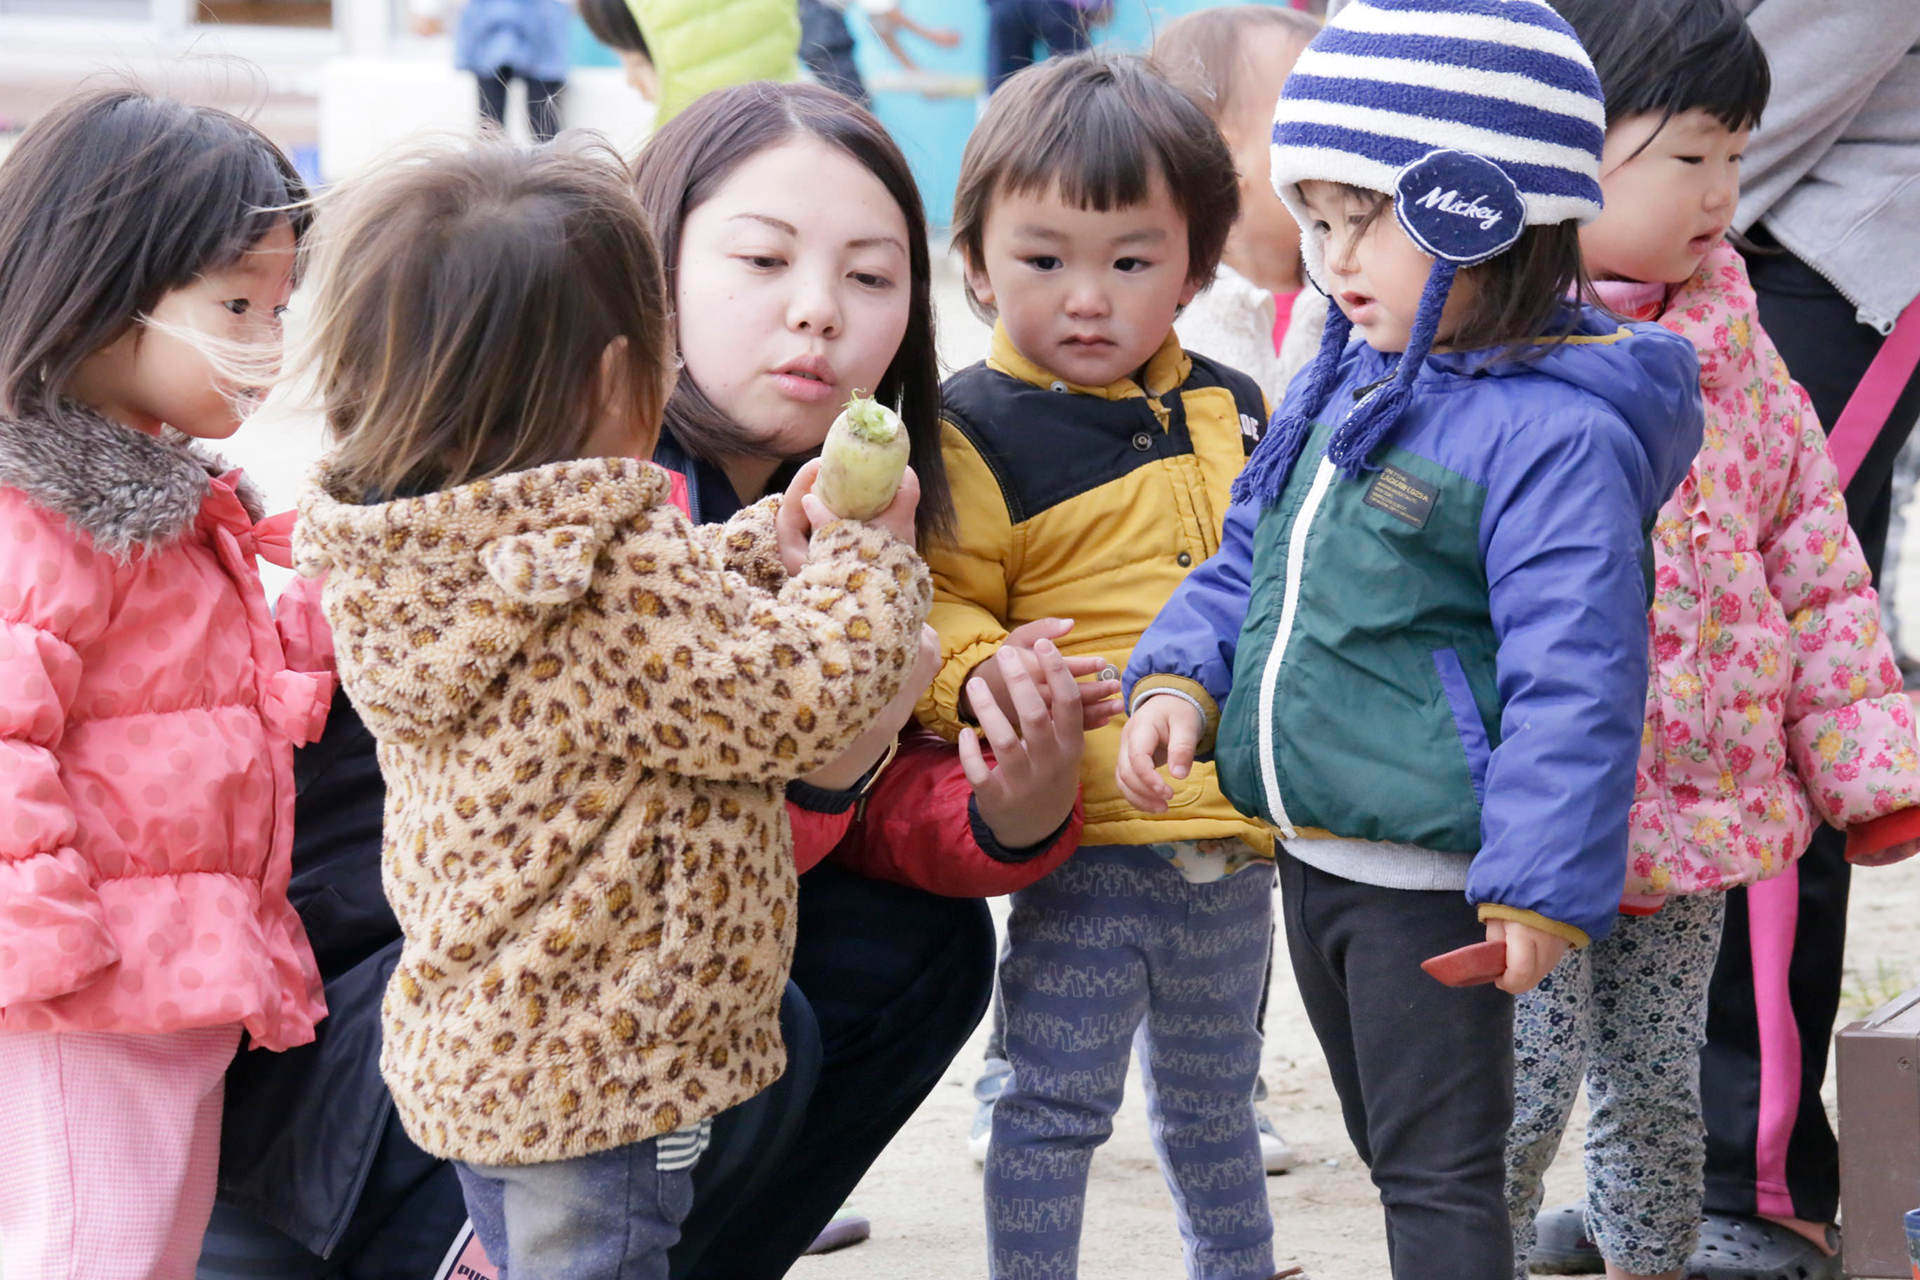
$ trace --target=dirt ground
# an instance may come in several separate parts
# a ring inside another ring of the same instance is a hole
[[[1325,1066],[1282,954],[1274,974],[1263,1061],[1272,1096],[1267,1109],[1300,1158],[1292,1173],[1268,1179],[1278,1262],[1303,1265],[1313,1280],[1380,1280],[1388,1274],[1380,1214],[1372,1186],[1347,1140]],[[961,1280],[986,1276],[980,1175],[967,1153],[965,1140],[972,1111],[969,1089],[986,1035],[983,1027],[855,1193],[852,1206],[873,1220],[872,1240],[835,1254],[804,1260],[791,1274],[799,1280],[893,1280],[904,1277]],[[1150,1145],[1144,1107],[1131,1089],[1112,1138],[1094,1158],[1080,1271],[1091,1280],[1167,1280],[1183,1273],[1170,1202]],[[1920,867],[1920,861],[1855,877],[1843,1024],[1913,983],[1920,970]],[[1548,1204],[1576,1199],[1583,1190],[1578,1151],[1585,1124],[1581,1111],[1549,1176]],[[997,918],[1004,922],[1004,902],[995,904]]]
[[[800,1280],[964,1279],[986,1275],[980,1176],[965,1150],[972,1105],[969,1089],[986,1035],[983,1027],[861,1185],[852,1204],[873,1221],[873,1239],[856,1247],[799,1264],[792,1274]],[[1313,1280],[1380,1280],[1388,1274],[1379,1211],[1373,1189],[1347,1141],[1322,1058],[1282,955],[1276,971],[1266,1032],[1265,1070],[1271,1093],[1269,1112],[1299,1156],[1295,1171],[1268,1181],[1276,1228],[1276,1259],[1305,1266]],[[1084,1237],[1082,1274],[1092,1280],[1167,1280],[1183,1273],[1169,1199],[1149,1143],[1143,1106],[1131,1092],[1111,1140],[1095,1158]],[[1914,983],[1920,966],[1920,859],[1907,865],[1858,875],[1852,907],[1845,1022]],[[261,415],[232,442],[228,453],[255,474],[277,506],[289,505],[320,444],[311,427]],[[953,266],[943,262],[935,287],[943,360],[951,369],[972,362],[985,352],[986,328],[967,311]],[[1549,1179],[1549,1205],[1575,1198],[1584,1189],[1577,1156],[1585,1116],[1579,1115]],[[1920,555],[1908,555],[1905,562],[1920,570]]]

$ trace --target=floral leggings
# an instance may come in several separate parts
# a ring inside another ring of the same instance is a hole
[[[1717,954],[1725,907],[1724,893],[1673,896],[1653,916],[1621,916],[1609,936],[1567,957],[1539,986],[1516,1003],[1514,1117],[1507,1148],[1507,1197],[1513,1228],[1516,1280],[1526,1280],[1545,1173],[1555,1154],[1583,1077],[1587,1085],[1591,1115],[1585,1151],[1587,1229],[1607,1261],[1636,1274],[1656,1274],[1682,1267],[1694,1248],[1701,1209],[1705,1147],[1699,1088],[1698,1054],[1704,1038],[1707,989]]]

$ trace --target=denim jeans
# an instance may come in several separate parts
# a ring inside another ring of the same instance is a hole
[[[692,1203],[692,1165],[667,1158],[664,1148],[686,1148],[684,1131],[576,1158],[517,1166],[485,1166],[456,1162],[469,1214],[486,1253],[498,1265],[500,1280],[516,1275],[532,1280],[668,1280],[668,1256]]]

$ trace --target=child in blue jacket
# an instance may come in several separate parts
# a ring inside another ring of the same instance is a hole
[[[1565,301],[1582,276],[1576,227],[1599,213],[1603,102],[1593,68],[1572,32],[1541,0],[1355,0],[1309,45],[1276,106],[1271,180],[1301,226],[1310,274],[1331,297],[1326,338],[1237,483],[1220,550],[1183,583],[1134,651],[1124,680],[1130,713],[1116,776],[1135,805],[1156,809],[1196,757],[1213,756],[1227,798],[1276,828],[1287,937],[1301,994],[1329,1062],[1350,1134],[1382,1194],[1395,1275],[1491,1280],[1512,1274],[1501,1157],[1512,1105],[1511,1003],[1566,951],[1606,932],[1619,902],[1647,673],[1647,527],[1700,445],[1702,415],[1693,350],[1656,326],[1625,324]],[[1420,960],[1482,939],[1505,943],[1500,988],[1447,989],[1419,971]]]

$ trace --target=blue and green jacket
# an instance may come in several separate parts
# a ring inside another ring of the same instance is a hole
[[[1188,696],[1207,717],[1202,752],[1212,752],[1226,797],[1288,839],[1334,836],[1471,855],[1466,890],[1484,917],[1518,919],[1583,944],[1606,933],[1619,902],[1647,679],[1648,527],[1698,451],[1704,424],[1696,358],[1689,342],[1654,324],[1620,325],[1589,308],[1570,339],[1522,359],[1489,360],[1486,352],[1429,355],[1400,420],[1361,478],[1350,479],[1323,456],[1329,433],[1361,396],[1393,372],[1393,360],[1356,340],[1277,502],[1260,510],[1243,501],[1229,508],[1220,549],[1184,581],[1135,648],[1124,679],[1130,709],[1156,689]]]

